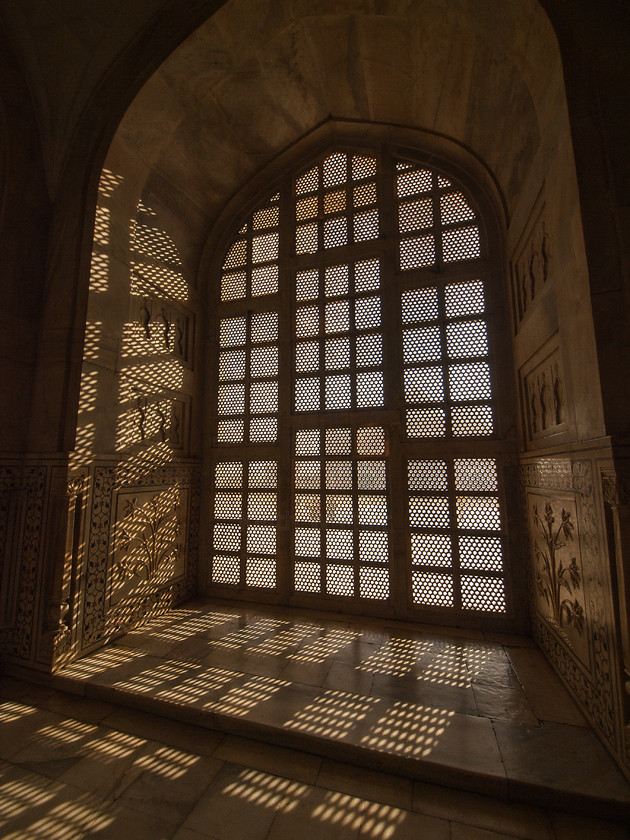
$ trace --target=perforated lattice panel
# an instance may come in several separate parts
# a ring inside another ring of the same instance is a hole
[[[412,603],[420,607],[443,607],[501,613],[506,612],[505,585],[503,576],[502,523],[498,493],[497,460],[490,458],[439,459],[409,460],[408,467],[410,546],[412,577]]]
[[[253,213],[239,231],[239,235],[228,248],[222,266],[220,289],[220,301],[225,302],[276,293],[278,289],[279,225],[279,195],[276,195],[260,208]]]
[[[387,481],[385,428],[376,426],[361,426],[298,430],[295,435],[294,516],[296,523],[294,538],[294,587],[296,592],[367,599],[376,601],[389,599],[389,501]]]
[[[411,438],[451,437],[488,437],[494,433],[493,406],[493,393],[487,325],[485,317],[485,298],[483,282],[476,280],[427,286],[402,292],[401,301],[402,347],[404,398],[409,407],[406,418],[407,435]]]
[[[497,295],[486,267],[493,259],[473,194],[429,164],[336,147],[285,181],[279,191],[247,213],[224,250],[216,276],[216,363],[210,374],[214,383],[214,479],[211,495],[209,582],[223,593],[274,592],[273,599],[284,603],[293,597],[309,606],[316,602],[362,602],[369,611],[441,620],[446,613],[508,615],[508,589],[504,551],[506,537],[498,453],[502,451],[495,409],[493,309]]]
[[[369,294],[380,288],[380,260],[372,259],[348,264],[331,265],[322,270],[299,271],[295,274],[294,357],[294,407],[296,412],[337,411],[384,406],[383,344],[381,331],[382,317],[382,303],[380,294]]]
[[[275,589],[277,582],[277,478],[278,468],[276,460],[252,460],[248,461],[223,461],[216,463],[214,471],[214,523],[212,533],[212,545],[213,551],[210,567],[210,580],[214,584],[243,588]]]
[[[322,159],[319,164],[298,177],[294,182],[296,227],[295,234],[295,254],[302,255],[343,247],[353,243],[369,242],[378,238],[380,234],[380,222],[377,204],[378,197],[376,181],[377,167],[376,158],[335,152]]]
[[[243,317],[225,318],[219,322],[219,348],[217,416],[217,440],[219,444],[252,442],[257,443],[274,442],[277,438],[278,390],[279,357],[278,352],[278,312],[250,313]]]

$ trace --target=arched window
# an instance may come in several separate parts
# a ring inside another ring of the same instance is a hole
[[[510,617],[509,579],[506,574],[506,517],[502,485],[504,443],[497,422],[497,392],[494,369],[497,350],[493,326],[493,263],[483,220],[473,196],[445,170],[406,157],[338,148],[276,185],[277,191],[242,220],[225,253],[216,287],[216,366],[214,377],[212,524],[208,586],[211,593],[410,618],[474,622],[489,616]]]

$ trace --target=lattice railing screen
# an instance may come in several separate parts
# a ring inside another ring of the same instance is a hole
[[[265,592],[279,601],[322,604],[363,603],[368,611],[412,615],[510,614],[505,569],[506,524],[502,490],[502,446],[497,426],[492,319],[489,313],[489,265],[483,227],[473,199],[453,178],[428,165],[375,153],[335,150],[279,184],[276,193],[249,213],[225,250],[217,290],[212,547],[209,581],[214,590],[251,597]]]

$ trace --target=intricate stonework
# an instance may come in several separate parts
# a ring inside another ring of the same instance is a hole
[[[551,346],[547,343],[519,372],[527,437],[530,441],[558,434],[565,431],[567,427],[565,380],[559,346]]]
[[[146,618],[156,610],[170,606],[194,590],[199,505],[198,500],[199,474],[195,468],[173,466],[157,467],[142,474],[128,464],[115,467],[97,467],[94,472],[94,485],[89,525],[88,550],[82,635],[82,648],[98,644],[129,627],[142,618]],[[116,519],[132,499],[150,499],[176,491],[179,499],[186,500],[182,507],[182,516],[178,518],[178,531],[189,534],[187,544],[179,543],[176,568],[170,568],[171,574],[152,576],[148,580],[132,573],[120,581],[121,554],[125,554],[131,546],[131,542],[122,550],[127,538],[121,536],[124,531],[124,524],[116,538]]]
[[[21,531],[18,577],[16,589],[16,603],[15,620],[6,637],[6,653],[10,656],[26,660],[31,658],[35,630],[34,625],[39,571],[41,567],[41,557],[45,500],[48,471],[46,466],[28,466],[23,469],[3,467],[0,471],[0,488],[5,491],[23,492],[23,526]]]
[[[571,519],[575,510],[573,541],[580,553],[581,593],[584,612],[584,649],[581,653],[578,646],[568,644],[568,640],[541,609],[535,593],[535,559],[530,570],[530,587],[532,594],[532,626],[534,635],[582,705],[594,724],[615,750],[620,751],[620,733],[617,726],[615,674],[612,667],[610,630],[605,618],[603,567],[606,555],[602,529],[598,526],[597,505],[593,476],[593,466],[590,460],[575,461],[550,459],[542,459],[537,462],[523,465],[521,469],[521,482],[529,500],[535,494],[547,499],[555,511],[571,506]]]
[[[550,239],[546,229],[544,200],[539,196],[514,252],[511,262],[513,292],[517,321],[520,323],[551,277],[551,252]]]

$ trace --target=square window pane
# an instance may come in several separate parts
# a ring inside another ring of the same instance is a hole
[[[362,367],[381,366],[383,357],[382,350],[382,338],[380,334],[369,334],[367,335],[360,335],[356,337],[356,363],[358,367]]]
[[[444,399],[443,372],[441,367],[408,368],[404,372],[405,397],[408,402],[442,402]]]
[[[405,364],[411,364],[416,362],[433,361],[441,360],[442,352],[440,329],[436,326],[407,330],[403,331],[403,359]]]
[[[328,564],[326,567],[326,592],[331,595],[350,596],[354,595],[354,571],[352,566],[345,566]]]
[[[386,466],[385,461],[379,460],[361,460],[357,462],[357,485],[359,490],[385,490],[387,485],[386,480]]]
[[[327,494],[326,499],[326,522],[337,524],[353,524],[353,498],[349,495],[337,495]]]
[[[349,460],[328,460],[325,465],[326,479],[326,488],[329,490],[352,490],[353,483],[352,480],[352,462]]]
[[[346,368],[350,366],[350,338],[341,338],[339,339],[330,339],[325,342],[325,365],[327,369],[331,369]]]
[[[319,369],[319,342],[299,342],[296,346],[296,372],[304,372],[315,371]]]
[[[301,592],[320,593],[321,589],[321,569],[318,563],[296,563],[295,568],[295,582],[294,580],[295,591]]]
[[[344,332],[348,332],[350,327],[350,321],[349,302],[345,300],[327,303],[325,307],[325,327],[326,333]]]
[[[324,247],[327,248],[339,247],[348,244],[348,221],[345,217],[329,219],[324,222]]]
[[[406,414],[407,436],[411,438],[445,437],[446,433],[445,411],[440,408],[425,408],[427,409],[408,410]]]
[[[296,521],[305,522],[319,522],[321,518],[320,505],[320,499],[319,495],[313,494],[295,494],[295,517]]]
[[[368,372],[366,373],[358,373],[356,378],[357,386],[357,407],[361,408],[370,407],[380,407],[384,405],[383,374],[380,372]]]
[[[325,438],[325,447],[326,455],[352,455],[352,432],[350,428],[333,428],[331,429],[326,429]]]
[[[330,266],[325,269],[325,295],[328,297],[335,297],[347,295],[349,290],[349,269],[348,265],[341,265],[337,266]]]
[[[375,600],[387,600],[389,596],[389,573],[387,569],[368,567],[361,567],[359,570],[359,591],[360,597]]]
[[[351,408],[352,403],[351,388],[351,380],[349,375],[337,375],[335,376],[327,376],[325,379],[325,406],[327,410],[335,410]]]
[[[295,405],[296,411],[316,411],[320,409],[320,381],[316,378],[306,378],[304,379],[297,379],[295,385]]]

